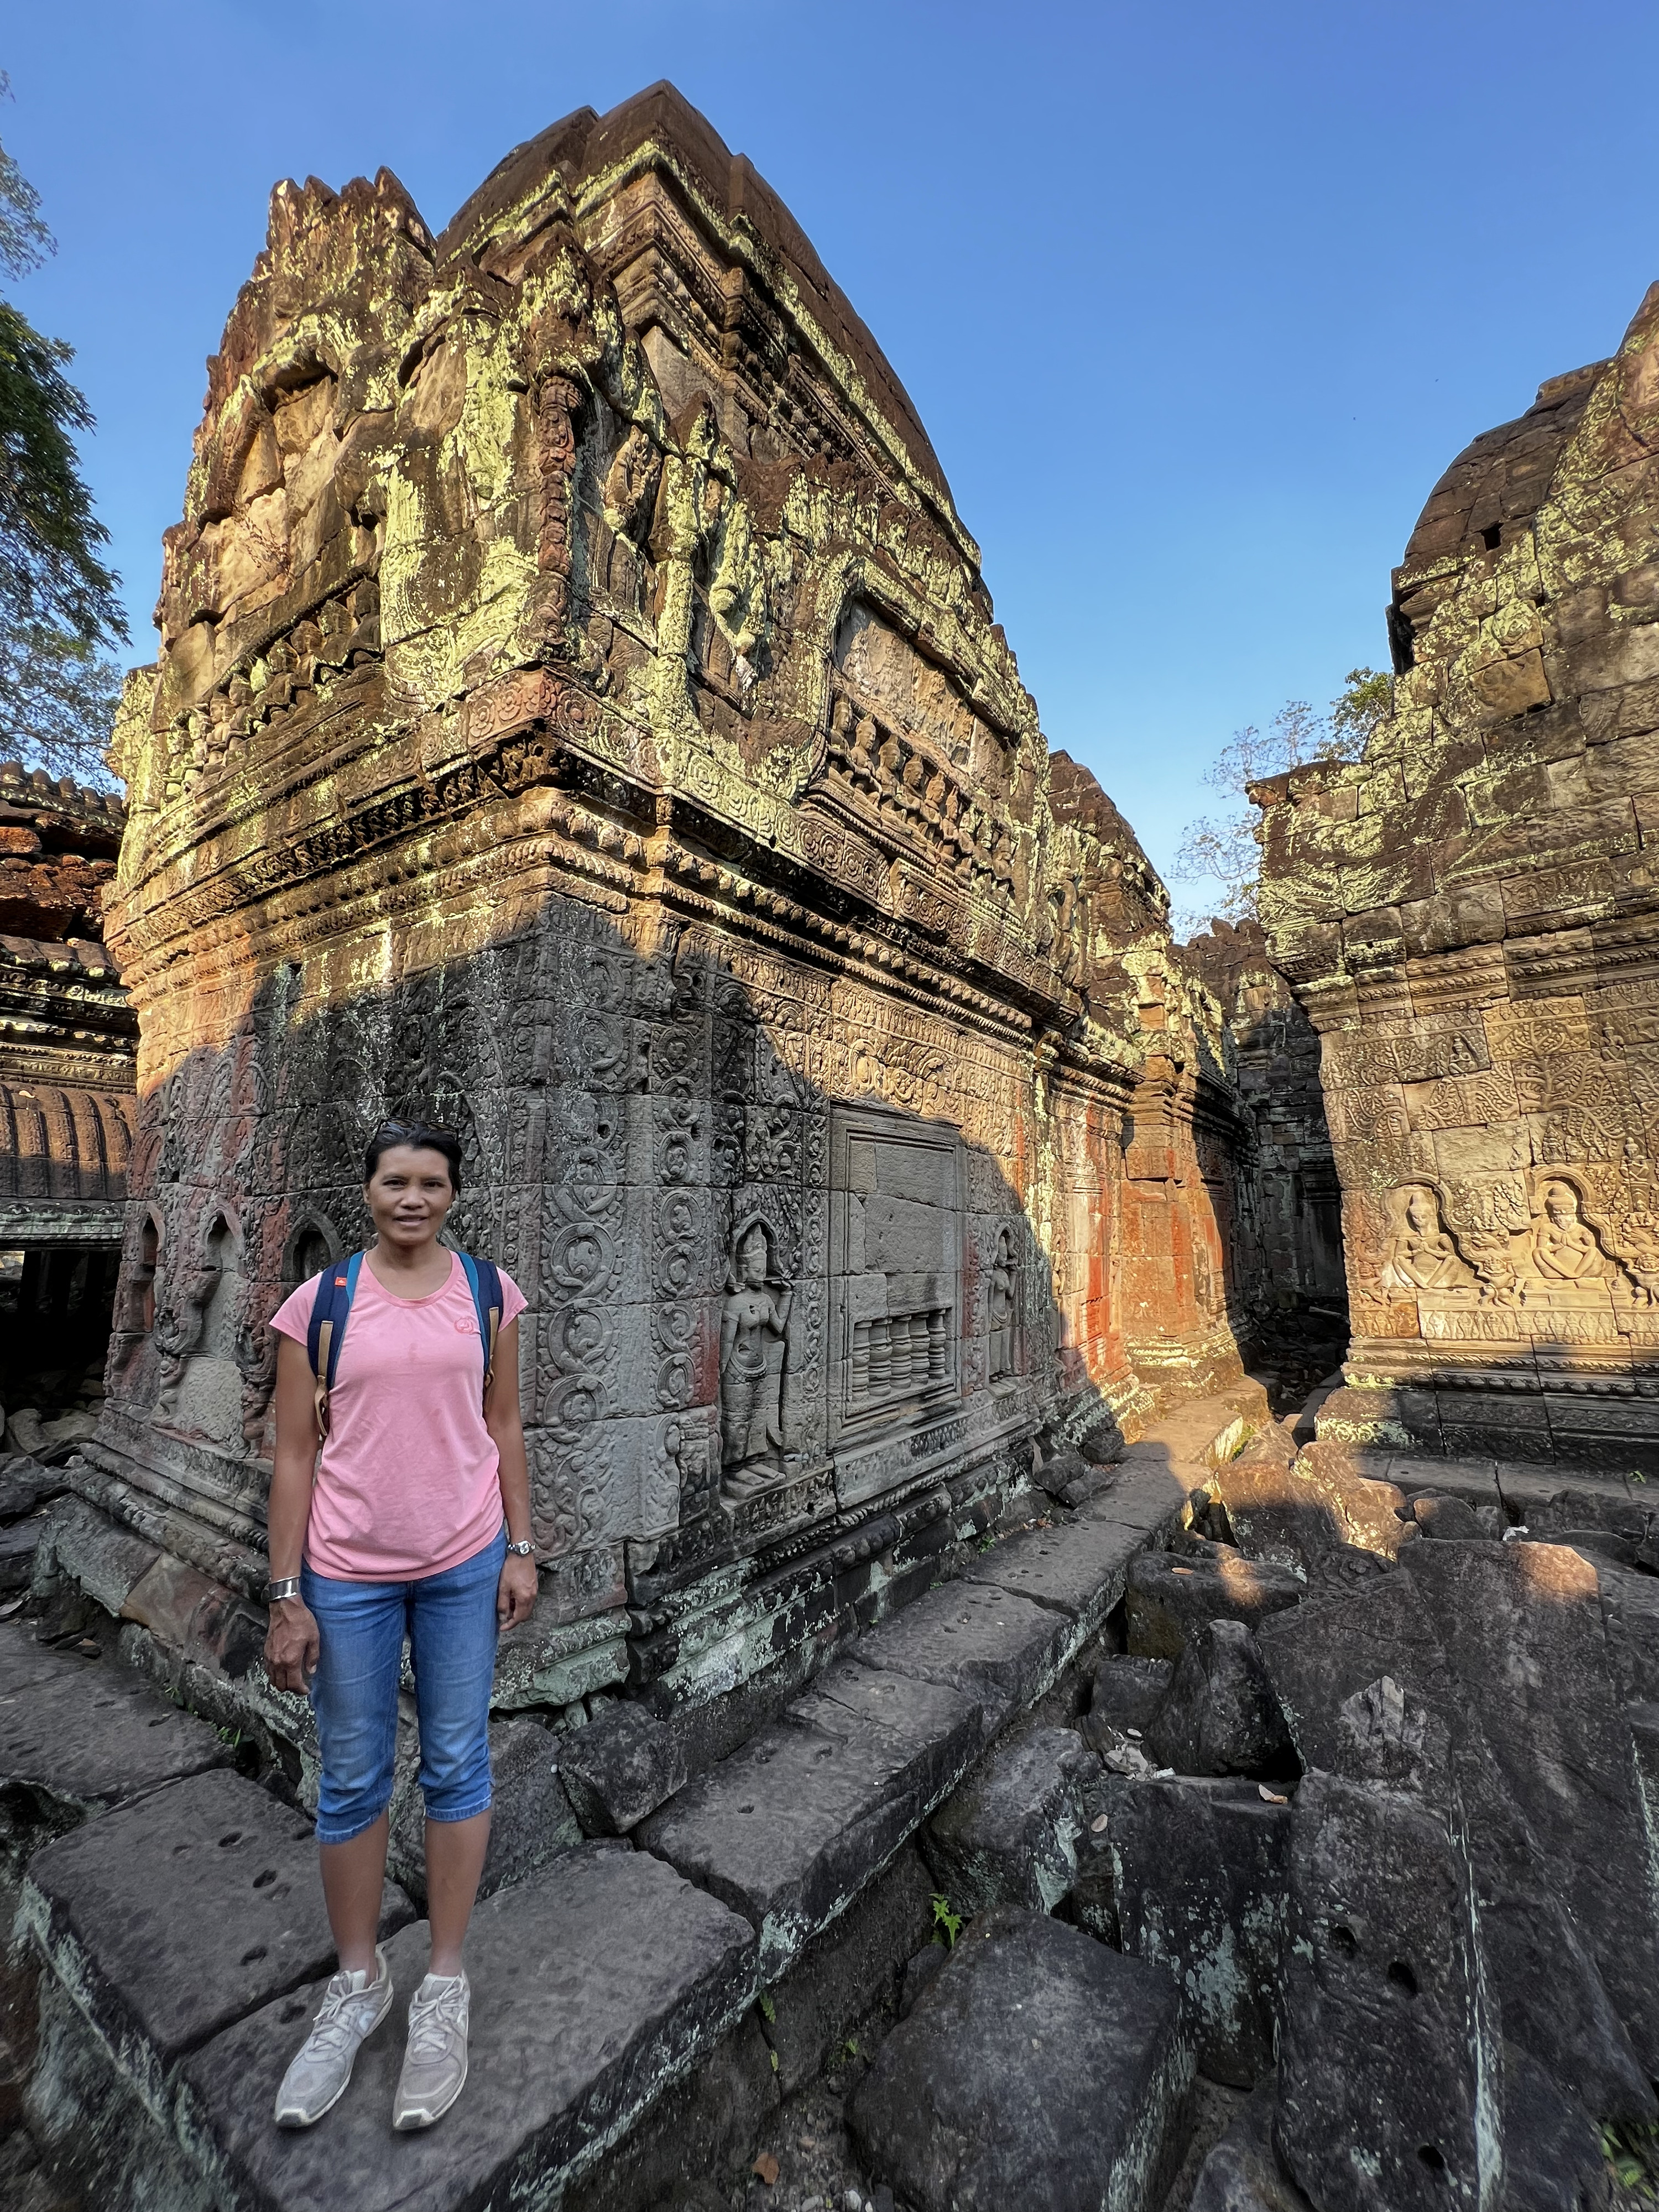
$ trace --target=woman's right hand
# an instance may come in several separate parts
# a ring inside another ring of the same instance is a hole
[[[264,1655],[268,1677],[275,1688],[306,1694],[319,1655],[319,1631],[315,1617],[300,1598],[282,1600],[271,1607]]]

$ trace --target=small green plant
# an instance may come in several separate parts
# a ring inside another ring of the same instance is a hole
[[[996,1540],[993,1534],[987,1534],[980,1540],[977,1548],[981,1554],[988,1553],[995,1548]]]
[[[1603,2152],[1619,2186],[1652,2203],[1659,2197],[1659,2129],[1627,2125],[1620,2129],[1605,2124],[1601,2131]]]
[[[1647,1474],[1644,1472],[1637,1470],[1632,1470],[1628,1477],[1629,1480],[1639,1485],[1645,1485],[1648,1480]]]
[[[758,1997],[758,2004],[763,2018],[769,2024],[775,2023],[776,2014],[775,2003],[769,1994],[763,1993]]]
[[[848,2037],[841,2047],[839,2055],[843,2063],[856,2060],[860,2055],[857,2039],[853,2037]]]
[[[771,2070],[775,2074],[780,2071],[780,2062],[777,2051],[774,2050],[769,2053]]]
[[[931,1899],[934,1927],[933,1942],[944,1943],[947,1948],[953,1948],[963,1925],[963,1917],[951,1909],[948,1898],[942,1893],[934,1893]]]
[[[239,1747],[243,1740],[242,1731],[239,1729],[233,1729],[227,1727],[220,1727],[216,1732],[219,1739],[233,1748]]]

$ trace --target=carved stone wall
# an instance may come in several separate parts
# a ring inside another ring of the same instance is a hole
[[[1621,1472],[1659,1469],[1659,289],[1650,294],[1613,359],[1547,382],[1525,416],[1476,441],[1436,487],[1395,575],[1390,623],[1396,670],[1394,712],[1358,762],[1305,769],[1263,785],[1266,908],[1274,951],[1322,1038],[1324,1087],[1339,1176],[1354,1331],[1347,1375],[1377,1393],[1344,1402],[1349,1426],[1476,1451],[1588,1461]]]
[[[558,1705],[620,1679],[664,1700],[812,1665],[836,1633],[895,1601],[1005,1509],[1043,1421],[1105,1443],[1239,1360],[1232,1187],[1241,1131],[1212,1002],[1171,953],[1164,891],[1093,778],[1048,750],[937,460],[894,374],[781,204],[676,95],[661,87],[601,118],[585,110],[514,152],[435,240],[394,179],[276,190],[268,242],[215,357],[181,523],[167,537],[159,664],[131,679],[117,741],[131,809],[111,921],[141,1021],[141,1124],[108,1409],[82,1482],[88,1498],[224,1591],[261,1581],[274,1309],[286,1289],[363,1234],[357,1184],[362,1137],[386,1109],[436,1112],[461,1129],[467,1174],[457,1232],[510,1268],[527,1293],[523,1380],[543,1600],[529,1658],[503,1659],[502,1701]],[[155,1638],[223,1662],[226,1609],[192,1583],[144,1618]]]
[[[103,890],[114,874],[124,811],[115,797],[0,762],[0,1252],[9,1255],[0,1298],[0,1403],[49,1411],[75,1400],[90,1360],[102,1364],[127,1192],[128,1155],[135,1115],[136,1022],[102,938]]]

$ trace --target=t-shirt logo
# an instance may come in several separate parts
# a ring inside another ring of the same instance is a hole
[[[453,1325],[457,1333],[471,1334],[477,1334],[478,1331],[476,1321],[471,1318],[456,1319]]]

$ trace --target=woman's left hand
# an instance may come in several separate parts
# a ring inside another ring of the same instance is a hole
[[[503,1564],[498,1584],[497,1607],[499,1628],[504,1632],[528,1620],[533,1611],[538,1588],[538,1572],[532,1558],[510,1553]]]

